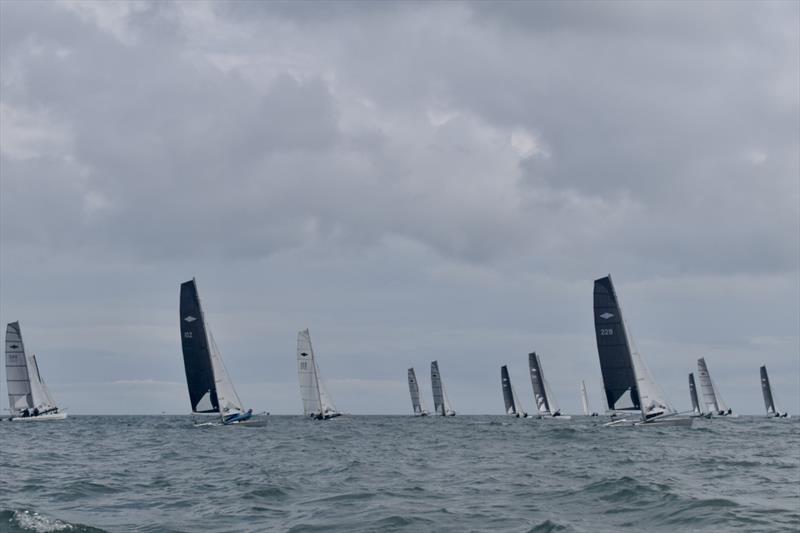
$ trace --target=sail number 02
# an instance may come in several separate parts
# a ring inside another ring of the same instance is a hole
[[[613,335],[613,328],[602,328],[599,330],[601,336],[609,336]]]

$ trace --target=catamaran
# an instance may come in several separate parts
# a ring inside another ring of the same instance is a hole
[[[638,351],[632,350],[610,274],[609,276],[594,281],[594,314],[596,338],[607,404],[610,410],[625,415],[638,413],[637,417],[621,417],[605,424],[607,426],[691,426],[692,418],[678,415],[677,411],[667,402],[664,395],[651,375]]]
[[[544,375],[539,357],[535,352],[529,353],[529,366],[531,381],[533,389],[534,398],[538,412],[540,418],[548,418],[566,420],[572,419],[570,415],[562,415],[555,401],[555,398]]]
[[[219,350],[205,318],[198,292],[196,282],[194,278],[181,284],[180,297],[180,324],[183,358],[191,406],[193,415],[204,415],[219,416],[220,421],[202,423],[197,425],[224,425],[241,424],[250,421],[253,415],[252,409],[245,410],[241,401],[226,370]]]
[[[320,372],[315,357],[310,338],[309,329],[298,332],[297,349],[298,374],[303,405],[305,415],[316,420],[325,420],[337,417],[341,415],[337,410],[320,376]]]
[[[734,416],[732,409],[727,406],[711,376],[704,358],[699,358],[697,362],[698,372],[698,376],[706,409],[712,416]]]
[[[528,418],[529,415],[525,412],[521,405],[511,382],[506,364],[501,367],[501,384],[504,400],[506,414],[520,418]]]
[[[427,416],[428,413],[420,396],[418,382],[415,374],[414,367],[408,369],[408,382],[414,415],[419,416]]]
[[[582,401],[583,413],[586,416],[596,417],[599,416],[597,412],[590,412],[586,386],[584,381],[582,379],[581,384],[581,397]]]
[[[783,418],[789,417],[788,412],[781,412],[776,409],[768,376],[765,365],[760,367],[760,372],[762,391],[764,399],[766,411],[768,417]]]
[[[6,372],[11,421],[60,420],[67,418],[67,414],[59,409],[41,376],[35,354],[26,355],[19,322],[12,322],[7,325],[6,336]]]
[[[451,407],[443,382],[442,382],[437,360],[431,363],[431,379],[435,414],[443,416],[455,416],[456,412]]]

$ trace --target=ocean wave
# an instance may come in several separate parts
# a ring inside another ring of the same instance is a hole
[[[0,511],[0,530],[10,533],[25,532],[46,533],[66,531],[80,533],[103,533],[104,530],[80,524],[74,524],[50,517],[28,509],[18,509],[16,510],[6,510]],[[2,526],[7,525],[8,529]]]

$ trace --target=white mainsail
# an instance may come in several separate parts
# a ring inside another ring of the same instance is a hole
[[[715,414],[719,414],[725,411],[719,397],[718,397],[716,388],[713,383],[706,363],[704,358],[699,358],[697,362],[698,372],[698,378],[700,383],[703,400],[706,406],[706,411]]]
[[[66,413],[60,411],[49,389],[42,378],[35,355],[28,356],[25,351],[19,323],[14,322],[7,325],[6,338],[6,372],[9,402],[12,420],[29,420],[62,419],[66,418]]]
[[[305,415],[317,418],[330,418],[339,414],[320,377],[320,372],[314,354],[310,338],[309,329],[298,332],[297,348],[298,376]]]
[[[35,355],[31,355],[28,359],[28,371],[30,379],[31,390],[33,402],[33,407],[41,412],[53,410],[57,407],[48,388],[42,379],[39,370]]]
[[[584,415],[590,415],[586,386],[584,381],[582,379],[581,384],[581,395],[583,411]]]
[[[522,407],[513,384],[510,384],[511,391],[514,399],[514,402],[518,416],[522,417],[524,418],[528,416],[527,412]]]
[[[642,414],[646,418],[666,414],[674,414],[678,412],[670,405],[661,389],[653,377],[648,367],[638,351],[635,347],[632,353],[634,369],[636,376]]]

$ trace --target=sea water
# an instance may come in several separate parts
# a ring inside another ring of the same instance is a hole
[[[72,416],[64,421],[25,423],[0,422],[0,531],[489,531],[704,531],[797,531],[800,524],[800,419],[769,419],[762,417],[697,420],[692,428],[604,428],[598,419],[580,416],[568,421],[517,419],[501,416],[414,417],[345,416],[329,421],[314,421],[298,416],[270,416],[266,427],[194,427],[189,416]]]

